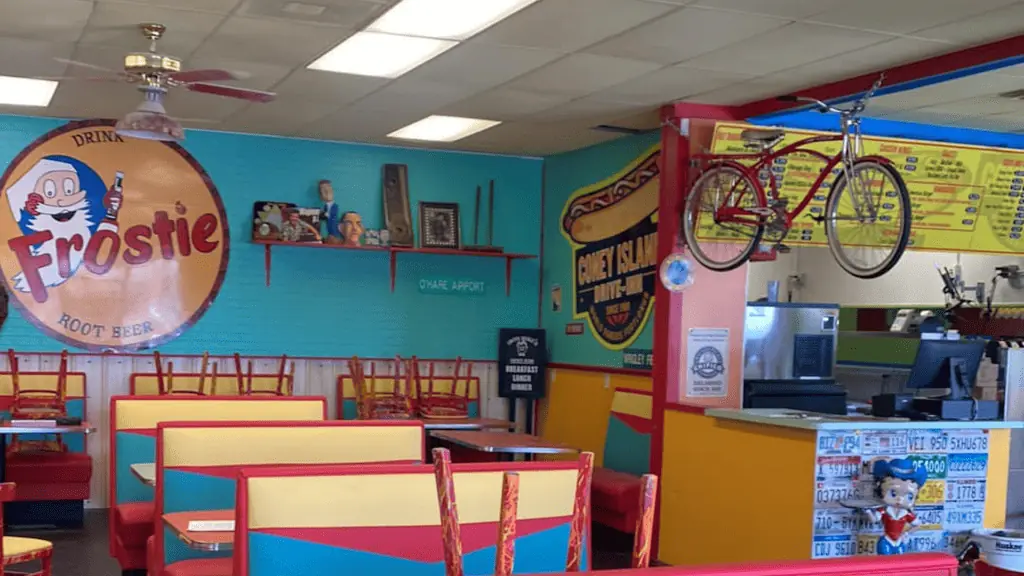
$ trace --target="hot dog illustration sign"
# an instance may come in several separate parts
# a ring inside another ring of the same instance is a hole
[[[0,179],[0,268],[6,288],[23,316],[47,334],[73,346],[93,350],[137,351],[172,339],[200,318],[218,293],[228,262],[229,238],[224,208],[219,195],[208,175],[186,151],[176,144],[123,138],[115,134],[111,121],[85,121],[69,123],[40,137],[14,159]]]
[[[653,308],[657,267],[657,217],[659,177],[659,146],[653,146],[619,172],[604,181],[578,190],[568,199],[561,215],[562,232],[573,249],[573,316],[576,320],[585,318],[598,341],[607,348],[617,350],[630,346],[640,334]]]

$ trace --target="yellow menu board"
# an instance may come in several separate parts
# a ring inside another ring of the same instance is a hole
[[[1024,253],[1024,151],[864,136],[862,155],[878,155],[890,159],[905,181],[911,198],[912,228],[909,249],[959,252]],[[780,197],[787,198],[790,210],[801,202],[825,166],[824,161],[806,154],[794,153],[775,160],[771,168],[778,184]],[[830,185],[841,168],[837,167],[795,222],[785,242],[789,245],[827,245],[823,226],[805,216],[822,214]],[[757,128],[744,124],[720,123],[716,127],[710,151],[717,154],[750,153],[739,135],[744,129]],[[827,133],[787,128],[785,138],[774,150],[778,150],[801,139]],[[812,144],[807,147],[830,157],[840,151],[841,141]]]

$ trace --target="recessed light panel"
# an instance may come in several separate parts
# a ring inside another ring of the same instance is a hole
[[[325,54],[309,65],[310,69],[365,76],[396,78],[444,52],[454,46],[456,42],[445,40],[404,36],[371,32],[358,32]]]
[[[433,115],[388,134],[392,138],[411,140],[448,142],[453,142],[498,125],[500,121],[449,116]]]
[[[537,0],[403,0],[369,26],[366,30],[395,34],[441,39],[464,40],[504,19]]]
[[[44,107],[48,106],[58,85],[56,81],[17,77],[0,76],[0,105]]]

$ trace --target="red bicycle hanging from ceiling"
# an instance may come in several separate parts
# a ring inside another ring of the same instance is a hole
[[[889,160],[880,156],[862,156],[861,113],[882,81],[882,77],[848,109],[839,109],[812,98],[789,96],[780,100],[809,102],[816,111],[839,114],[841,131],[837,134],[804,138],[777,151],[772,150],[785,138],[785,131],[777,129],[752,129],[741,132],[741,138],[754,152],[747,154],[697,154],[693,156],[701,170],[685,201],[682,218],[683,236],[694,258],[707,268],[718,271],[732,270],[747,262],[764,239],[785,251],[784,241],[795,221],[822,188],[830,188],[822,215],[809,216],[824,225],[828,246],[839,265],[851,275],[862,278],[875,278],[887,272],[899,261],[909,242],[911,225],[911,202],[905,182]],[[792,154],[805,154],[825,162],[825,167],[800,201],[792,210],[787,210],[788,199],[780,197],[778,180],[773,169],[779,159]],[[814,143],[841,142],[839,153],[830,156],[809,147]],[[833,173],[836,177],[830,186],[826,181]]]

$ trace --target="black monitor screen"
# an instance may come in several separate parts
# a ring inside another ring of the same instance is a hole
[[[958,359],[963,362],[963,384],[968,392],[973,387],[986,344],[985,340],[921,340],[906,386],[910,388],[950,388],[949,359]]]

